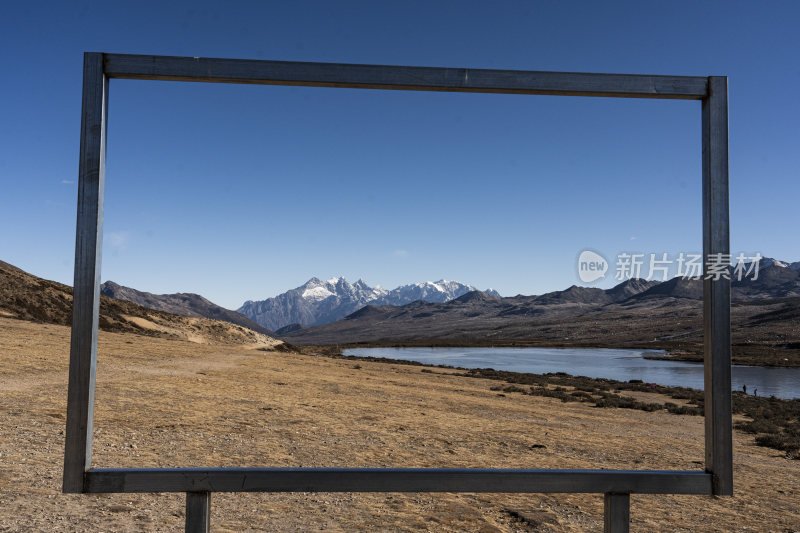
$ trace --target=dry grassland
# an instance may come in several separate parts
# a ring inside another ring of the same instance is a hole
[[[703,454],[703,418],[618,409],[602,409],[535,396],[503,395],[489,389],[498,382],[454,376],[439,368],[427,373],[419,367],[342,360],[263,351],[250,346],[220,346],[101,331],[96,403],[94,466],[284,466],[610,468],[699,469]],[[0,531],[182,531],[184,494],[64,495],[60,493],[69,329],[0,317]],[[212,529],[216,531],[602,531],[602,495],[408,494],[213,494]],[[632,531],[800,531],[800,461],[790,461],[774,450],[753,445],[752,437],[735,432],[736,495],[733,499],[695,496],[632,496]]]

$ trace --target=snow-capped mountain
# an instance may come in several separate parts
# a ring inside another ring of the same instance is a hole
[[[389,291],[377,286],[372,288],[360,279],[352,284],[342,277],[334,278],[323,281],[314,277],[301,286],[274,297],[259,301],[247,301],[237,311],[264,327],[275,330],[291,325],[316,326],[339,320],[369,304],[399,306],[418,300],[430,302],[447,302],[469,292],[477,290],[473,286],[454,281],[443,280],[405,285]],[[487,294],[500,296],[495,290],[487,289]]]
[[[795,262],[793,263],[789,263],[781,261],[775,260],[771,260],[775,262],[773,264],[787,268],[791,270],[800,271],[800,261]],[[761,268],[765,267],[763,258],[760,264]]]
[[[796,271],[800,271],[800,261],[795,262],[791,263],[768,257],[762,257],[759,259],[758,266],[759,270],[765,269],[769,267],[773,266],[781,268],[787,268]],[[744,263],[749,270],[752,267],[752,263]],[[735,265],[735,256],[734,258],[734,267]]]
[[[794,266],[800,264],[800,262],[798,263],[790,264],[786,262],[772,258],[768,257],[762,257],[759,261],[759,269],[765,269],[771,266],[776,266],[782,268],[794,268]]]
[[[305,284],[297,289],[302,289],[301,297],[305,300],[311,302],[317,302],[322,301],[332,296],[346,296],[352,299],[370,301],[383,296],[388,293],[379,286],[374,288],[369,287],[364,281],[360,279],[351,285],[344,277],[338,278],[332,278],[326,281],[321,281],[317,278],[312,278]]]
[[[400,306],[418,300],[436,303],[441,303],[449,301],[469,292],[477,290],[475,287],[455,281],[440,280],[435,282],[425,282],[401,286],[380,296],[370,303],[374,305],[389,305]],[[492,289],[487,289],[484,293],[499,296],[497,292]]]

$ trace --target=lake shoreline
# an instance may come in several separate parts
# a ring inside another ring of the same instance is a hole
[[[360,343],[356,345],[344,345],[332,346],[328,345],[316,346],[311,345],[301,346],[286,344],[284,349],[302,354],[382,363],[459,370],[466,372],[477,370],[485,370],[515,376],[567,376],[571,378],[609,383],[618,383],[623,384],[642,381],[636,379],[627,381],[610,378],[582,376],[560,371],[545,373],[524,372],[509,370],[499,370],[489,367],[478,369],[452,365],[427,363],[412,360],[360,355],[344,354],[344,350],[368,348],[498,348],[506,347],[527,348],[572,348],[589,349],[593,348],[608,349],[656,350],[652,348],[589,346],[503,346],[496,345],[488,346],[465,346],[461,345],[447,346],[422,344],[402,345],[404,343],[392,343],[373,345],[375,343]],[[704,360],[681,354],[673,355],[642,354],[642,358],[655,361],[680,362],[702,364]],[[655,384],[659,387],[673,391],[694,391],[702,393],[702,389],[660,384]],[[800,398],[775,398],[781,401],[796,401],[800,402]],[[757,367],[760,365],[732,364],[732,367]],[[764,397],[756,397],[756,399],[769,399],[769,395]],[[734,394],[742,394],[737,390],[733,390]]]
[[[398,340],[368,341],[330,345],[292,345],[298,348],[313,348],[317,350],[338,350],[364,348],[583,348],[606,349],[626,349],[664,351],[666,355],[645,355],[646,359],[680,362],[703,363],[704,359],[702,344],[690,343],[681,343],[676,345],[676,341],[658,341],[627,343],[584,343],[570,340],[556,341],[529,339],[497,339],[493,340],[483,339],[414,339],[410,340]],[[784,348],[755,344],[747,346],[733,345],[732,350],[732,365],[777,368],[800,368],[800,359],[794,357],[794,353],[783,353]]]

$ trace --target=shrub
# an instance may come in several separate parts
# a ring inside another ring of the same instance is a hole
[[[740,422],[735,425],[735,428],[748,433],[755,434],[761,433],[772,434],[780,433],[780,427],[770,421],[763,419],[757,419],[749,422]]]

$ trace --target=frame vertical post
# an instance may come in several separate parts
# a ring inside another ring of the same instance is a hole
[[[186,508],[185,533],[209,533],[210,529],[210,492],[186,492]]]
[[[105,166],[108,80],[104,73],[102,53],[85,53],[84,59],[77,224],[76,233],[76,254],[74,278],[72,329],[69,370],[68,402],[66,428],[63,491],[69,493],[84,492],[84,474],[91,464],[99,308]]]
[[[705,274],[703,283],[705,418],[705,466],[713,477],[713,493],[719,495],[733,495],[731,392],[730,278],[729,206],[728,153],[728,94],[727,77],[710,76],[708,86],[708,95],[702,102],[703,220],[703,254],[707,274],[709,263],[716,263],[721,258],[725,263],[727,275],[716,279]]]
[[[630,521],[630,493],[605,493],[604,498],[604,533],[628,533]]]

